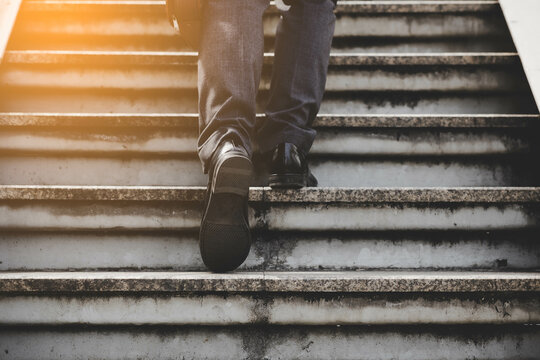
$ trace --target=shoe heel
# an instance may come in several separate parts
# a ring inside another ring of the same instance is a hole
[[[269,186],[273,188],[289,188],[296,189],[301,188],[307,186],[307,181],[306,176],[299,174],[282,174],[278,175],[269,175]]]
[[[236,194],[242,196],[247,196],[252,177],[252,164],[250,160],[244,157],[237,156],[233,157],[229,157],[222,162],[217,169],[218,173],[215,178],[215,182],[213,186],[213,192],[217,194],[222,193]]]

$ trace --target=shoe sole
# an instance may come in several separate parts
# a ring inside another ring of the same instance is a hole
[[[248,222],[244,216],[252,173],[252,162],[247,158],[240,155],[231,155],[216,164],[212,179],[208,201],[201,224],[199,242],[203,262],[213,272],[227,272],[235,269],[243,263],[249,253],[251,242],[251,236]]]

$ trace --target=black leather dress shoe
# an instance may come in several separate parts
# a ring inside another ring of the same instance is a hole
[[[308,166],[305,155],[292,143],[281,143],[272,151],[270,165],[269,186],[273,188],[301,188],[307,186],[317,186],[318,183],[316,178],[311,173]]]
[[[231,141],[224,141],[215,153],[211,161],[209,179],[199,237],[199,245],[203,261],[210,270],[216,272],[227,272],[235,269],[243,263],[249,253],[251,242],[251,237],[248,219],[248,211],[247,207],[249,186],[252,174],[252,164],[245,149]]]

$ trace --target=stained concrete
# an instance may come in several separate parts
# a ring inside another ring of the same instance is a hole
[[[401,157],[419,155],[431,156],[452,155],[490,155],[525,154],[533,152],[535,137],[531,132],[533,127],[519,128],[520,123],[509,120],[506,128],[489,127],[457,128],[388,128],[383,126],[375,128],[349,127],[342,126],[333,128],[326,125],[317,128],[317,136],[310,152],[310,159],[322,155],[331,155],[338,156],[342,159],[347,156],[392,156]],[[41,127],[34,125],[29,128],[21,128],[21,125],[8,125],[0,134],[0,150],[11,155],[23,157],[30,154],[62,157],[66,160],[66,156],[97,157],[110,159],[114,156],[125,158],[143,157],[146,155],[196,158],[197,134],[195,129],[159,127],[133,128],[120,128],[113,125],[106,129],[86,126],[65,128]],[[512,122],[518,128],[512,130]],[[526,126],[523,120],[522,125]]]
[[[352,358],[393,359],[537,358],[538,328],[529,324],[540,322],[538,301],[539,281],[532,259],[532,272],[391,272],[273,273],[265,272],[223,275],[203,273],[134,272],[96,273],[1,273],[0,312],[6,323],[24,325],[0,328],[0,358],[47,358],[151,358]],[[302,245],[291,245],[278,255],[290,268],[318,265],[317,257],[326,255],[323,234],[357,234],[389,232],[394,235],[435,229],[451,234],[499,229],[534,233],[539,224],[537,188],[455,189],[323,189],[292,194],[256,189],[251,193],[251,222],[262,233],[310,231],[315,236]],[[323,104],[323,113],[371,114],[364,118],[356,116],[329,118],[321,126],[377,126],[378,119],[391,126],[462,126],[506,127],[508,118],[497,114],[531,114],[534,106],[528,93],[511,81],[517,77],[496,67],[515,62],[515,56],[352,56],[333,57],[333,67],[364,65],[408,68],[401,74],[377,71],[371,78],[377,85],[354,84],[339,76],[351,75],[366,79],[365,72],[340,73],[329,80],[330,91]],[[0,216],[1,229],[14,228],[43,236],[33,239],[57,242],[51,230],[75,236],[67,242],[97,239],[77,234],[108,234],[127,255],[132,237],[114,237],[119,232],[139,234],[137,240],[149,245],[144,233],[196,233],[200,219],[201,188],[72,188],[1,189]],[[342,47],[401,39],[400,46],[426,49],[426,44],[435,40],[441,48],[472,48],[464,38],[513,52],[496,2],[355,2],[339,6],[336,38]],[[149,45],[166,48],[175,40],[163,14],[163,3],[129,2],[48,3],[37,1],[26,3],[18,35],[44,47],[91,46],[81,38],[90,33],[91,41],[132,50]],[[18,67],[18,74],[38,74],[43,89],[5,87],[0,97],[2,111],[34,111],[162,113],[177,114],[196,112],[196,95],[193,89],[168,91],[144,90],[140,80],[129,80],[131,89],[110,89],[106,94],[92,89],[57,89],[48,86],[46,71],[32,73]],[[470,267],[474,257],[505,266],[527,249],[510,238],[504,241],[514,252],[483,243],[452,240],[433,238],[444,246],[437,261],[456,265],[455,259],[440,259],[452,254],[452,245],[472,252],[460,263]],[[423,75],[410,67],[446,64],[461,67],[482,64],[479,73],[443,71]],[[371,249],[393,251],[395,259],[402,245],[414,252],[431,241],[424,238],[424,242],[389,239]],[[195,122],[196,116],[157,116],[148,125],[164,121],[171,127]],[[183,238],[185,263],[197,265],[195,240]],[[145,117],[110,117],[116,126],[146,122]],[[272,37],[277,18],[275,12],[265,20],[266,34]],[[364,248],[354,240],[356,248],[329,242],[341,254]],[[170,86],[169,72],[162,71],[152,85]],[[112,72],[111,82],[129,75],[144,75],[144,71]],[[72,83],[81,73],[74,69],[56,80]],[[529,126],[538,119],[512,117],[513,124]],[[47,118],[51,126],[62,120],[75,125],[80,118]],[[133,61],[171,61],[154,55]],[[175,246],[165,237],[163,253]],[[348,265],[358,266],[354,259],[341,257]],[[40,124],[41,119],[28,117],[24,120]],[[182,261],[177,252],[168,262]],[[510,150],[512,145],[507,142],[498,149]],[[341,324],[372,324],[361,328]],[[434,86],[436,81],[449,81],[445,86]],[[126,258],[124,264],[134,264],[138,260]],[[309,251],[316,242],[319,253]],[[475,254],[488,246],[488,254]],[[258,328],[252,324],[278,324]],[[394,117],[376,117],[393,112]],[[260,265],[260,256],[250,264]],[[71,324],[63,329],[52,325]],[[109,120],[95,115],[103,124]],[[467,118],[449,114],[467,114]]]
[[[540,291],[540,274],[532,272],[441,272],[366,271],[362,272],[247,272],[227,274],[219,274],[191,272],[24,272],[8,272],[0,273],[1,293],[65,292],[69,293],[100,292],[129,292],[133,293],[146,292],[175,293],[198,292],[300,292],[304,293],[378,292],[419,292],[423,293],[468,292],[527,292],[532,293]]]
[[[406,115],[342,114],[319,114],[313,124],[315,128],[451,128],[522,128],[535,127],[540,121],[540,115],[532,114],[462,114],[421,115],[415,114]],[[198,114],[180,113],[150,113],[146,114],[132,113],[29,113],[12,113],[0,113],[0,126],[8,128],[14,128],[30,126],[43,127],[92,128],[129,128],[134,129],[141,128],[171,128],[197,130]],[[264,115],[258,113],[259,117]]]
[[[277,232],[254,231],[252,250],[245,263],[240,267],[241,271],[305,271],[322,270],[326,271],[404,269],[441,270],[457,270],[531,271],[540,267],[540,250],[537,246],[537,234],[534,230],[529,232],[410,232],[357,233]],[[3,231],[0,235],[0,271],[122,270],[205,271],[200,255],[197,233],[133,231],[105,231],[71,232],[65,231]]]
[[[389,60],[381,66],[352,66],[345,64],[330,66],[326,83],[326,92],[381,91],[391,91],[484,92],[529,92],[522,70],[517,61],[506,66],[477,65],[467,66],[459,64],[453,66],[452,62],[437,66],[420,64],[403,68],[397,60],[394,64]],[[128,90],[133,91],[182,91],[197,90],[197,71],[195,65],[177,66],[153,66],[121,64],[109,65],[93,64],[90,59],[88,64],[79,65],[63,64],[41,64],[37,67],[26,64],[5,64],[0,74],[0,82],[3,86],[10,87],[47,88],[53,84],[58,87],[68,89],[94,91]],[[258,91],[270,91],[270,68],[263,72]]]
[[[537,110],[531,94],[524,93],[470,92],[407,92],[406,88],[395,92],[379,92],[327,93],[321,105],[320,113],[388,115],[405,115],[492,114],[535,114]],[[62,89],[52,86],[39,89],[11,87],[5,86],[0,97],[0,112],[48,112],[57,113],[61,111],[67,113],[79,112],[84,113],[197,113],[197,94],[193,90],[164,92],[155,90],[135,91],[127,89],[110,89],[106,92],[89,89]],[[257,111],[262,112],[267,99],[267,91],[261,91],[258,101]]]
[[[105,360],[156,358],[171,360],[179,358],[232,360],[289,359],[292,353],[295,359],[328,359],[357,360],[360,354],[363,360],[453,360],[474,359],[483,360],[534,359],[539,357],[538,344],[540,333],[536,327],[524,326],[497,327],[496,332],[491,326],[444,326],[402,327],[394,325],[390,327],[364,326],[328,326],[324,327],[302,326],[287,327],[282,326],[216,327],[150,327],[146,326],[114,327],[88,327],[79,329],[51,327],[0,328],[0,356],[16,360],[36,359],[39,353],[39,360],[56,360],[66,358],[77,360],[86,360],[93,357]]]
[[[151,65],[155,66],[170,65],[197,65],[197,52],[144,52],[80,51],[61,50],[57,51],[23,50],[11,50],[6,53],[4,62],[10,64],[43,64],[74,65],[78,64],[93,65],[120,65],[124,66],[137,65]],[[519,65],[518,53],[508,52],[481,53],[440,53],[418,54],[413,53],[397,54],[371,54],[331,53],[329,62],[330,66],[415,66],[482,65]],[[274,53],[265,53],[264,58],[265,64],[273,64]]]
[[[464,187],[410,188],[405,187],[389,188],[342,188],[338,187],[290,189],[274,189],[266,188],[250,188],[249,200],[253,202],[288,203],[345,203],[349,204],[360,203],[497,203],[536,203],[540,201],[540,187]],[[84,200],[107,201],[172,201],[199,202],[203,200],[206,187],[172,186],[72,186],[54,185],[48,186],[0,185],[0,200]]]
[[[311,170],[318,180],[320,187],[502,187],[535,186],[540,182],[540,176],[529,171],[530,165],[534,158],[527,148],[530,143],[507,143],[495,142],[459,147],[448,144],[439,144],[450,153],[440,154],[441,148],[434,144],[423,146],[419,144],[414,145],[396,141],[378,153],[376,145],[371,149],[353,147],[358,140],[345,137],[342,141],[351,146],[342,153],[321,154],[316,151],[338,151],[331,144],[317,143],[327,147],[315,147],[309,161]],[[202,171],[200,162],[186,140],[175,149],[178,153],[161,153],[159,147],[163,145],[168,147],[179,143],[178,139],[169,138],[158,144],[150,140],[143,145],[145,152],[139,152],[137,148],[119,143],[114,144],[101,142],[105,148],[115,148],[108,151],[67,151],[63,154],[58,143],[36,141],[35,148],[21,151],[9,149],[0,158],[0,168],[11,170],[0,173],[0,184],[39,185],[50,185],[65,184],[85,186],[207,186],[207,177]],[[268,186],[268,174],[263,165],[252,177],[251,186]],[[44,152],[39,149],[40,144],[48,147]],[[365,149],[368,154],[357,154]],[[386,141],[381,141],[376,144],[382,146]],[[76,143],[82,145],[88,142],[82,141]],[[407,155],[407,149],[414,153]],[[65,145],[74,144],[70,140]],[[347,150],[357,153],[347,154]],[[400,149],[405,152],[396,154]],[[101,141],[96,141],[97,147]],[[47,146],[54,145],[54,149]]]

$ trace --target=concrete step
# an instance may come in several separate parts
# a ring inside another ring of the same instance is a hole
[[[460,114],[426,115],[419,114],[409,115],[393,115],[359,114],[329,114],[319,113],[312,125],[318,128],[347,128],[351,129],[356,128],[437,128],[443,129],[462,128],[477,128],[481,129],[500,128],[533,128],[540,123],[540,114]],[[177,128],[185,130],[197,130],[198,114],[180,113],[152,113],[146,114],[130,113],[24,113],[0,113],[0,127],[7,128],[16,128],[32,126],[37,129],[41,127],[96,128]],[[264,114],[257,114],[258,118]]]
[[[536,185],[540,179],[529,167],[537,153],[536,141],[539,115],[422,116],[322,115],[314,122],[318,135],[310,155],[310,165],[322,186],[517,186]],[[0,135],[1,167],[10,170],[0,174],[0,183],[27,185],[63,184],[84,185],[205,185],[207,181],[196,156],[197,116],[188,114],[152,114],[147,117],[139,114],[36,114],[0,113],[0,126],[3,130]],[[266,171],[263,159],[254,159],[258,166],[253,185],[266,185]],[[115,175],[103,177],[104,173]]]
[[[482,231],[537,229],[539,222],[538,202],[540,198],[540,188],[524,188],[310,188],[294,191],[279,191],[266,188],[253,188],[250,193],[250,223],[254,229],[269,231],[361,231],[477,230]],[[202,199],[206,189],[202,187],[117,187],[75,186],[6,186],[0,186],[0,227],[5,230],[60,230],[64,231],[97,230],[126,231],[136,230],[161,231],[196,231],[200,225]]]
[[[406,231],[350,232],[337,230],[317,232],[291,232],[257,230],[253,231],[253,248],[245,263],[240,267],[239,271],[344,271],[397,269],[402,270],[446,270],[537,271],[540,267],[540,252],[537,245],[538,229],[516,231]],[[29,230],[3,231],[0,235],[0,271],[67,271],[100,270],[205,271],[199,252],[198,233],[194,232],[149,230],[104,230],[96,229],[83,232],[65,230],[49,231]]]
[[[0,328],[0,339],[10,359],[21,360],[35,359],[46,360],[56,360],[60,358],[83,360],[94,358],[109,360],[152,358],[176,360],[181,356],[191,359],[217,359],[221,360],[258,359],[332,359],[357,360],[360,353],[363,359],[376,360],[449,360],[476,359],[483,360],[538,359],[537,345],[540,338],[540,332],[536,326],[497,326],[487,325],[465,326],[429,326],[415,327],[394,325],[390,327],[364,326],[290,326],[265,326],[228,327],[153,327],[145,326],[83,327],[79,328],[59,327]]]
[[[529,89],[517,53],[475,53],[471,54],[413,54],[403,55],[381,54],[336,54],[332,56],[326,87],[326,92],[367,91],[391,91],[484,92],[509,92],[528,93]],[[10,52],[0,74],[0,86],[45,89],[53,87],[68,89],[87,89],[91,91],[124,90],[171,91],[194,90],[197,86],[196,54],[192,53],[84,52]],[[263,73],[260,90],[270,89],[271,69],[267,66]],[[267,54],[267,63],[271,63],[272,57]]]
[[[460,2],[456,1],[342,1],[337,9],[336,39],[342,39],[335,43],[336,48],[352,48],[361,49],[378,48],[382,50],[390,41],[397,41],[404,48],[420,50],[435,39],[441,51],[453,49],[458,51],[475,50],[512,50],[513,46],[497,1]],[[11,49],[108,49],[112,46],[126,50],[175,50],[185,49],[185,45],[177,39],[165,16],[164,1],[26,1],[23,7],[10,45]],[[271,6],[265,19],[265,33],[267,37],[267,49],[271,49],[279,15]],[[369,38],[383,38],[383,44],[369,45]],[[412,41],[409,37],[417,38]]]
[[[531,114],[539,112],[530,93],[455,92],[419,91],[354,91],[352,92],[327,92],[322,102],[321,113],[338,114],[391,114],[395,115],[422,114],[446,115],[451,114]],[[0,86],[0,112],[101,113],[197,113],[197,93],[193,90],[165,91],[155,90],[135,90],[111,89],[107,90],[91,89],[47,87],[37,88]],[[262,113],[268,99],[266,90],[259,93],[257,111]]]
[[[321,112],[329,114],[381,114],[402,115],[425,114],[443,115],[452,114],[533,114],[539,112],[531,95],[522,93],[481,93],[429,92],[392,91],[370,92],[351,92],[327,93],[321,106]],[[197,112],[197,93],[193,91],[169,91],[164,93],[156,90],[144,91],[111,90],[98,92],[85,89],[70,89],[48,88],[34,89],[26,87],[6,87],[0,88],[0,112],[4,112],[97,113],[193,113]],[[257,112],[263,112],[268,99],[266,91],[259,94]]]
[[[534,156],[525,154],[478,156],[459,155],[455,156],[410,156],[405,160],[403,156],[371,155],[364,156],[314,155],[309,158],[310,167],[322,186],[359,187],[430,187],[445,186],[456,187],[479,186],[495,187],[500,186],[536,186],[540,183],[538,173],[530,166],[536,162]],[[10,170],[0,173],[0,184],[41,185],[105,185],[128,186],[204,186],[207,182],[207,177],[202,172],[199,160],[195,156],[171,155],[93,154],[31,154],[6,154],[0,156],[0,168]],[[267,183],[267,172],[265,168],[259,168],[253,178],[252,185],[264,187]],[[257,160],[257,166],[265,166]]]
[[[320,113],[314,121],[313,126],[320,129],[327,128],[337,129],[342,128],[357,129],[370,128],[435,128],[444,129],[475,128],[482,129],[513,128],[535,128],[540,122],[540,114],[460,114],[426,115],[419,114],[409,115],[396,115],[354,114],[349,115]],[[185,131],[198,129],[198,114],[180,113],[151,113],[147,114],[131,113],[25,113],[0,113],[0,127],[13,129],[30,126],[34,127],[36,130],[42,127],[54,127],[75,129],[79,127],[86,128],[170,128],[177,128]],[[264,114],[257,114],[258,118]]]
[[[71,65],[119,65],[123,66],[130,65],[197,65],[197,52],[179,52],[131,51],[72,51],[66,50],[62,51],[26,50],[12,50],[6,52],[3,62],[5,64],[31,64],[35,65],[46,64]],[[330,66],[414,66],[473,65],[520,65],[518,52],[479,52],[473,53],[402,53],[398,54],[390,53],[367,54],[363,53],[330,53]],[[264,64],[273,64],[274,53],[264,53]]]
[[[474,36],[461,35],[433,37],[425,36],[406,37],[398,36],[387,36],[383,37],[369,36],[334,37],[332,48],[336,52],[389,53],[406,53],[415,52],[419,53],[436,52],[511,52],[516,50],[509,33],[496,35]],[[134,36],[128,35],[108,35],[60,34],[48,34],[17,32],[10,38],[9,48],[13,50],[29,50],[36,49],[54,51],[58,50],[91,51],[190,51],[189,47],[178,37],[171,35],[167,36],[143,35]],[[273,51],[275,38],[271,37],[265,37],[265,51]]]
[[[419,115],[403,116],[343,115],[319,114],[313,124],[318,133],[311,155],[390,155],[394,156],[425,155],[499,155],[515,153],[530,153],[534,147],[536,131],[540,125],[540,115],[467,115],[425,116]],[[2,129],[0,147],[1,152],[68,154],[110,153],[127,154],[158,154],[195,155],[198,121],[197,114],[70,114],[0,113],[0,125]]]
[[[408,186],[426,187],[449,186],[461,187],[468,186],[536,186],[539,182],[538,173],[530,168],[535,156],[525,154],[480,156],[460,155],[455,156],[417,155],[409,156],[405,161],[403,156],[374,155],[358,156],[328,155],[314,155],[309,158],[310,167],[318,179],[320,186],[370,187],[387,186],[391,187]],[[9,154],[0,155],[0,164],[3,169],[11,169],[0,174],[0,183],[5,184],[38,185],[60,185],[64,184],[81,185],[152,186],[201,186],[207,184],[207,178],[202,172],[200,162],[195,156],[142,154],[63,154],[55,153],[46,155],[33,153],[25,154]],[[252,182],[253,186],[265,186],[267,182],[267,172],[264,164],[256,160],[258,168]]]
[[[422,116],[320,115],[314,124],[318,135],[310,155],[310,165],[322,186],[525,186],[539,184],[538,174],[529,167],[537,153],[538,115]],[[11,171],[0,172],[0,183],[27,185],[205,185],[207,181],[196,156],[197,116],[188,114],[153,114],[146,117],[139,114],[36,114],[0,113],[0,166]],[[254,185],[266,185],[266,170],[260,158]],[[103,177],[104,173],[115,175]]]
[[[377,156],[418,156],[531,154],[534,150],[540,121],[540,115],[475,116],[437,117],[410,116],[396,117],[362,115],[336,116],[322,114],[313,124],[318,133],[310,155]],[[180,156],[196,156],[197,115],[182,114],[167,116],[151,115],[146,118],[138,114],[129,115],[87,114],[72,115],[68,114],[26,114],[0,113],[0,150],[3,154],[64,155],[124,155],[134,157],[145,155]]]
[[[215,326],[260,324],[283,325],[351,325],[488,324],[531,324],[540,321],[539,301],[540,273],[452,272],[384,272],[264,272],[225,274],[182,272],[16,272],[0,273],[0,321],[5,325],[199,325]]]

